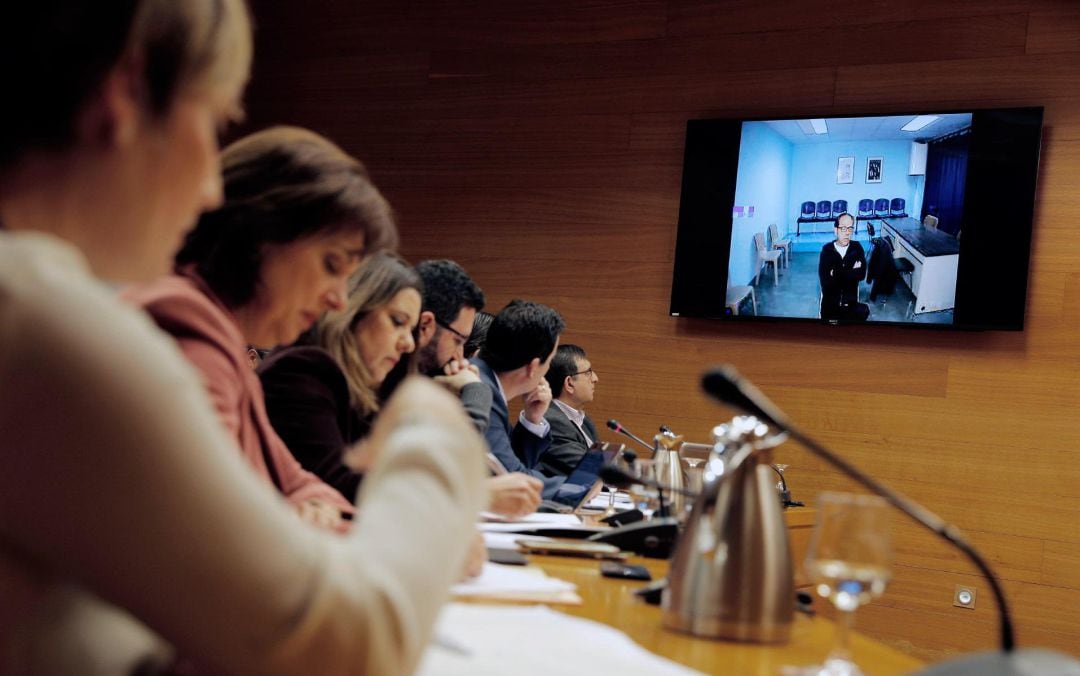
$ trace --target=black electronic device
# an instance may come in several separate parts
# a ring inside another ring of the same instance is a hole
[[[655,518],[648,521],[643,521],[612,529],[589,536],[588,541],[611,544],[622,550],[632,552],[650,558],[666,559],[670,557],[678,540],[679,532],[678,520],[671,518]]]
[[[646,581],[650,581],[652,578],[651,574],[645,566],[609,561],[605,561],[600,564],[600,571],[602,576],[622,579]]]

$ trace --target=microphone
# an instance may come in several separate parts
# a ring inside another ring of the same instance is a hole
[[[683,488],[677,487],[654,480],[637,477],[614,464],[604,464],[601,468],[598,475],[602,482],[608,485],[623,489],[627,488],[634,484],[644,485],[672,493],[676,493],[695,500],[699,493]]]
[[[814,453],[874,493],[881,496],[903,513],[959,549],[980,571],[990,584],[1000,613],[1000,642],[1003,653],[1012,653],[1014,646],[1013,626],[1007,603],[997,578],[984,559],[956,528],[925,508],[867,475],[845,460],[825,448],[794,426],[780,410],[759,390],[747,381],[730,365],[724,365],[706,372],[702,379],[702,387],[708,394],[722,402],[766,421],[798,441]]]
[[[646,448],[652,453],[655,452],[653,446],[649,444],[626,429],[615,419],[611,419],[607,421],[607,427],[616,432],[624,435],[632,439]]]

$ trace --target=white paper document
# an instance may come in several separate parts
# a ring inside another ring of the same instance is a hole
[[[700,673],[649,652],[629,639],[624,633],[602,624],[566,615],[543,606],[517,607],[456,604],[452,603],[444,608],[436,625],[435,638],[423,657],[417,675],[427,676],[530,676],[618,674],[622,676],[688,676]]]
[[[557,594],[563,592],[574,592],[576,585],[556,578],[548,577],[540,568],[504,565],[485,562],[481,575],[465,582],[454,585],[451,589],[452,595],[463,597],[493,597],[516,596],[523,594]]]

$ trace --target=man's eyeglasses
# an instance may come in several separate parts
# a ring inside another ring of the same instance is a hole
[[[454,334],[459,340],[454,341],[460,345],[464,345],[469,340],[469,336],[463,334],[447,324],[437,319],[436,320],[436,324]]]
[[[588,368],[588,369],[570,374],[569,377],[573,378],[579,375],[587,375],[591,376],[595,373],[593,367]]]
[[[838,226],[837,229],[838,230],[842,232],[846,232],[850,233],[854,231],[854,227],[852,226]]]

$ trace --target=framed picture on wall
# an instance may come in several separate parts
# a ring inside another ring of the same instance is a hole
[[[866,183],[879,183],[882,181],[883,161],[883,157],[868,157],[867,160]]]
[[[837,171],[837,178],[836,182],[839,184],[849,184],[853,183],[853,177],[854,157],[839,157]]]

